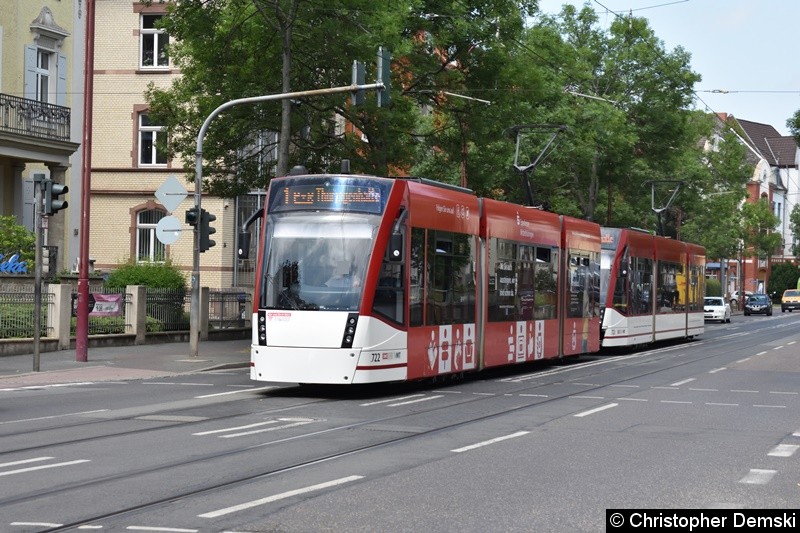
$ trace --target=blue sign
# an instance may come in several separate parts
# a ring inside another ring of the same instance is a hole
[[[24,261],[19,261],[19,254],[14,254],[6,260],[6,254],[0,254],[0,273],[21,274],[27,274],[27,263]]]

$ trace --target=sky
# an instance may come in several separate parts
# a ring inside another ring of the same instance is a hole
[[[617,14],[629,14],[646,19],[668,52],[680,46],[690,53],[692,70],[703,77],[695,86],[695,108],[718,113],[729,113],[740,119],[771,125],[782,135],[790,135],[786,123],[800,108],[800,63],[797,52],[799,41],[797,31],[800,20],[800,1],[794,0],[539,0],[540,9],[546,13],[557,14],[563,4],[572,4],[579,8],[588,3],[599,16],[599,23],[606,27]]]

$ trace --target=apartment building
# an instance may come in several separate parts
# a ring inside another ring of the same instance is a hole
[[[128,261],[159,261],[168,259],[186,273],[188,281],[193,265],[193,229],[185,223],[185,211],[194,205],[195,184],[185,181],[186,173],[177,160],[169,160],[158,146],[159,137],[166,133],[150,119],[144,94],[149,84],[166,89],[180,73],[168,57],[169,36],[158,28],[158,21],[166,12],[168,2],[143,3],[130,0],[96,0],[93,116],[92,127],[91,218],[90,254],[96,270],[111,271]],[[235,264],[235,201],[203,195],[202,206],[217,218],[214,222],[216,246],[200,255],[201,285],[213,288],[234,287],[233,273]],[[168,179],[178,179],[188,194],[171,213],[156,197],[156,192]],[[164,219],[171,216],[177,218],[182,231],[174,243],[168,244],[159,239],[160,228],[166,227]]]
[[[45,273],[57,273],[75,262],[79,247],[79,233],[81,186],[81,153],[80,149],[82,116],[85,19],[85,3],[80,0],[31,0],[4,3],[0,12],[0,215],[12,215],[32,232],[35,228],[34,179],[47,178],[68,186],[70,208],[43,219],[43,236]]]

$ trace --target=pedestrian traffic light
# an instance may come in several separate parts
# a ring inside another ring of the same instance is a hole
[[[46,179],[43,183],[45,188],[44,193],[44,205],[43,214],[48,216],[54,214],[60,210],[68,207],[68,202],[65,200],[60,200],[58,197],[70,191],[66,185],[57,183],[50,179]]]
[[[199,221],[199,210],[196,206],[186,210],[185,215],[185,223],[193,227],[197,226]]]
[[[216,229],[210,226],[210,223],[216,220],[216,216],[211,214],[204,209],[200,209],[200,221],[199,230],[200,234],[199,239],[199,251],[202,252],[206,251],[217,244],[215,241],[210,239],[209,236],[216,233]]]

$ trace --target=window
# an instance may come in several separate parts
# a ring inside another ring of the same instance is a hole
[[[36,68],[35,66],[36,99],[41,102],[48,103],[52,102],[51,94],[53,91],[52,83],[54,78],[51,74],[51,68],[54,62],[52,57],[52,53],[46,50],[39,48],[37,51]]]
[[[166,249],[164,244],[156,238],[156,228],[157,224],[165,215],[164,211],[156,210],[145,210],[137,214],[137,230],[136,255],[137,261],[146,262],[163,261],[166,257]]]
[[[169,64],[169,59],[167,53],[166,48],[169,43],[169,36],[163,30],[156,27],[163,15],[143,14],[141,17],[140,40],[141,46],[141,68],[150,69],[159,69],[168,68]]]
[[[159,144],[159,133],[163,136],[163,127],[151,123],[149,116],[145,113],[139,114],[139,133],[138,137],[139,149],[139,166],[156,165],[167,165],[167,156],[163,149]]]

